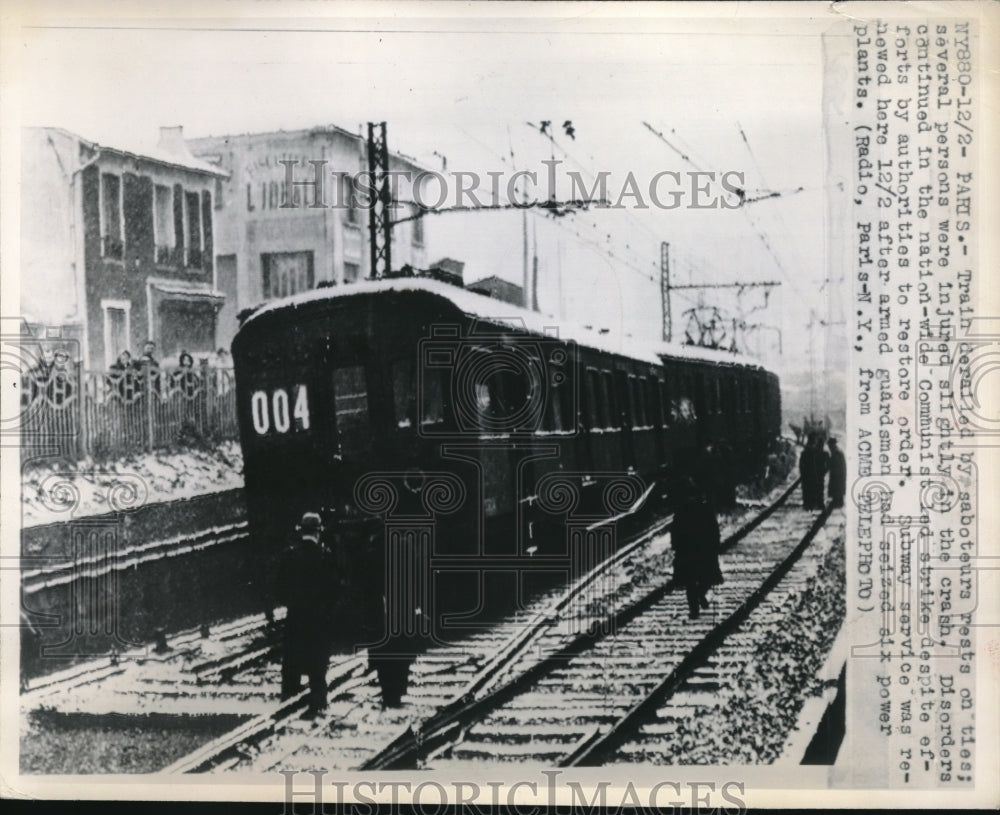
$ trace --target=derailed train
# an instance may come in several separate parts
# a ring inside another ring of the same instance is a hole
[[[563,326],[546,317],[436,280],[408,277],[313,290],[264,305],[246,314],[232,346],[250,528],[262,563],[286,540],[304,511],[321,511],[339,539],[332,551],[338,565],[341,639],[354,644],[379,642],[395,634],[446,637],[546,582],[585,569],[609,554],[616,542],[607,533],[619,519],[639,514],[674,479],[688,471],[708,444],[728,451],[726,463],[736,480],[761,468],[780,429],[780,389],[775,374],[729,353],[689,347],[616,341],[599,331]]]

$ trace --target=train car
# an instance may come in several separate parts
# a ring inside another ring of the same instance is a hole
[[[562,325],[548,317],[435,280],[410,276],[318,289],[260,306],[245,316],[232,346],[250,528],[263,573],[304,511],[319,511],[334,519],[378,518],[378,533],[344,538],[337,546],[344,640],[373,643],[417,606],[435,638],[472,625],[511,598],[607,555],[615,546],[612,538],[575,561],[569,530],[608,529],[669,492],[668,484],[712,450],[736,481],[761,467],[781,425],[778,377],[758,365],[721,351],[617,340],[596,330]],[[394,594],[406,594],[406,609],[389,609]]]

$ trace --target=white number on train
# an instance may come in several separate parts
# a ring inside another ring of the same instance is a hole
[[[292,419],[294,419],[294,430],[309,430],[310,422],[307,387],[299,384],[295,388],[295,397],[291,415],[289,415],[289,399],[288,392],[282,388],[274,390],[269,401],[267,392],[261,390],[254,392],[251,398],[251,411],[254,430],[260,435],[268,433],[272,428],[279,433],[287,433],[292,427]]]

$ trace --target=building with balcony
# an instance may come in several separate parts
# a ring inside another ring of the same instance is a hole
[[[348,284],[369,275],[368,211],[355,206],[352,196],[346,194],[345,180],[367,172],[366,139],[332,124],[301,130],[218,136],[187,140],[191,152],[203,161],[223,169],[229,176],[220,181],[216,198],[215,264],[219,289],[227,295],[218,320],[218,345],[227,347],[236,333],[238,312],[261,302],[325,284]],[[393,230],[392,255],[393,268],[426,266],[424,218],[397,224]],[[400,154],[390,154],[390,170],[419,174],[424,168]],[[310,183],[321,177],[321,188]],[[407,215],[398,210],[397,219]]]
[[[21,312],[36,336],[56,334],[79,341],[84,366],[97,369],[109,366],[124,349],[137,356],[147,338],[157,343],[160,358],[172,358],[183,348],[195,353],[214,351],[218,316],[226,298],[216,285],[214,259],[215,190],[227,173],[189,153],[180,127],[161,129],[159,145],[149,149],[99,144],[57,127],[25,128],[22,141],[21,254]]]

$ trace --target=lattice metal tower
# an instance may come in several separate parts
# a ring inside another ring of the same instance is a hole
[[[390,211],[392,206],[389,178],[389,163],[386,134],[386,122],[376,124],[369,121],[367,148],[369,173],[374,196],[369,209],[370,269],[370,279],[381,278],[392,271],[391,258],[391,228]]]

